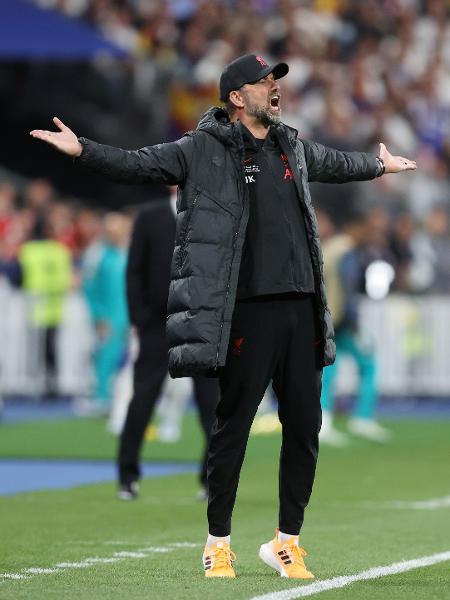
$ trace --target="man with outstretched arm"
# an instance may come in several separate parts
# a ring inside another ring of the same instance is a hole
[[[359,152],[341,152],[298,137],[297,131],[281,122],[281,91],[279,81],[290,70],[284,62],[270,67],[261,56],[247,53],[226,66],[220,78],[220,97],[226,109],[213,107],[202,117],[196,130],[174,142],[128,151],[79,138],[56,117],[57,132],[34,130],[31,135],[49,143],[91,169],[122,182],[138,183],[155,182],[179,186],[177,229],[171,272],[167,325],[170,374],[175,377],[204,373],[218,376],[221,393],[209,448],[208,467],[208,514],[209,532],[203,556],[206,577],[235,577],[230,541],[231,517],[250,428],[258,406],[271,379],[278,399],[282,436],[279,471],[279,521],[274,539],[260,547],[259,557],[284,577],[307,579],[314,577],[304,564],[305,551],[299,546],[298,538],[314,480],[321,417],[320,398],[322,367],[333,362],[335,354],[332,324],[326,301],[321,253],[317,223],[309,193],[308,181],[343,182],[372,179],[381,175],[416,169],[415,162],[390,154],[382,143],[378,157]]]

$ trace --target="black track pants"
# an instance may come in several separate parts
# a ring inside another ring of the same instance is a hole
[[[128,409],[125,424],[120,439],[118,457],[119,479],[120,483],[127,484],[140,478],[139,457],[146,428],[152,417],[155,405],[161,393],[163,384],[168,372],[167,344],[165,334],[165,324],[158,324],[149,328],[139,330],[139,354],[134,366],[134,393]],[[207,444],[215,417],[215,411],[219,395],[217,380],[200,377],[194,377],[194,398],[198,411],[200,420]],[[205,449],[200,470],[200,482],[206,486],[206,458],[207,454]]]
[[[232,513],[240,474],[250,429],[259,404],[271,379],[278,400],[279,416],[282,426],[282,440],[279,471],[279,527],[282,532],[295,535],[299,533],[312,489],[318,452],[318,435],[321,423],[320,397],[322,372],[318,356],[319,342],[316,338],[315,314],[312,295],[282,295],[237,302],[234,312],[226,364],[219,376],[221,395],[209,448],[208,461],[208,481],[209,493],[208,516],[210,535],[223,536],[230,534]]]

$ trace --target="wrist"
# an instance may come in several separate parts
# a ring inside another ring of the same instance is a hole
[[[76,154],[73,156],[76,158],[80,157],[83,151],[83,145],[78,138],[77,143],[78,141],[78,146]]]
[[[377,166],[377,170],[376,177],[380,177],[385,174],[386,169],[384,161],[380,156],[376,156]]]

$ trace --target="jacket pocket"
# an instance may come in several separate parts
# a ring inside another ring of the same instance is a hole
[[[201,193],[206,198],[211,201],[218,206],[218,207],[227,212],[232,216],[234,216],[232,210],[226,205],[224,201],[215,197],[207,192],[203,190]]]

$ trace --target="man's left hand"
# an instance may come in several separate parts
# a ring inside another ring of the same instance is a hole
[[[409,170],[416,170],[417,166],[416,162],[400,156],[394,156],[390,154],[383,143],[380,143],[379,157],[383,160],[385,167],[385,173],[396,173]]]

